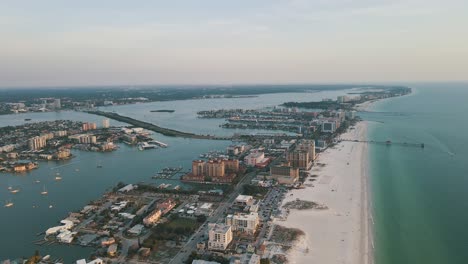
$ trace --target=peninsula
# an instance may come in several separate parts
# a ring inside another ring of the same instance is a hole
[[[200,139],[224,140],[230,139],[230,137],[219,137],[212,135],[199,135],[195,134],[162,127],[146,122],[129,117],[120,115],[116,113],[111,112],[97,111],[86,111],[87,113],[102,116],[118,121],[122,122],[139,127],[159,133],[166,136],[177,137]]]

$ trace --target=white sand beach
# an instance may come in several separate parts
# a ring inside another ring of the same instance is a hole
[[[312,183],[310,176],[306,181],[307,186],[313,183],[313,187],[309,186],[304,189],[294,190],[288,193],[284,203],[297,199],[312,201],[329,207],[325,210],[291,210],[286,222],[277,220],[275,223],[283,226],[298,228],[305,232],[306,236],[298,242],[296,247],[289,251],[288,256],[290,263],[324,263],[328,264],[339,263],[371,264],[373,259],[369,224],[367,184],[367,143],[342,142],[320,154],[311,172],[312,175],[318,175]],[[367,128],[366,122],[360,122],[352,130],[341,136],[347,139],[360,139],[365,140]]]

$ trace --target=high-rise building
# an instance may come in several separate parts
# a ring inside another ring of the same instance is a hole
[[[217,159],[213,160],[205,161],[200,160],[196,160],[192,162],[192,175],[195,176],[218,177],[224,177],[227,172],[235,173],[239,171],[239,160]]]
[[[83,123],[82,125],[82,129],[83,131],[94,130],[97,128],[96,123]]]
[[[250,234],[254,234],[259,224],[259,217],[257,212],[252,212],[249,214],[242,213],[233,215],[231,214],[226,217],[226,225],[231,226],[233,231],[236,231],[245,232]]]
[[[270,176],[278,182],[278,183],[283,184],[293,184],[298,181],[299,175],[299,168],[295,168],[291,166],[289,165],[291,164],[280,164],[282,165],[271,166],[270,171]]]
[[[102,123],[102,127],[105,128],[109,128],[110,127],[110,123],[109,119],[103,119]]]
[[[209,236],[208,245],[208,249],[213,250],[220,250],[222,251],[227,249],[233,238],[231,225],[230,226],[223,224],[209,224],[209,231],[208,238]]]
[[[57,99],[59,98],[55,99],[54,98],[54,102],[53,106],[54,104],[54,109],[61,109],[61,99]]]
[[[334,133],[336,130],[337,126],[335,121],[326,121],[322,123],[322,132],[329,133]]]
[[[37,150],[41,149],[46,146],[46,138],[42,136],[37,136],[30,139],[29,138],[28,145],[30,150]]]
[[[223,177],[225,174],[225,169],[224,162],[221,160],[211,160],[206,163],[205,168],[206,172],[206,176],[211,177]]]
[[[302,140],[302,141],[298,143],[294,149],[286,154],[286,158],[292,167],[302,169],[308,169],[311,167],[312,163],[315,158],[315,142],[312,140]]]

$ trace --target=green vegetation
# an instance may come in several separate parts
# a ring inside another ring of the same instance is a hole
[[[199,135],[167,128],[160,127],[156,125],[150,123],[124,116],[120,115],[116,113],[100,111],[87,111],[87,113],[102,116],[118,121],[122,122],[149,130],[159,133],[166,136],[177,137],[193,138],[200,139],[228,139],[226,138],[219,138],[215,136],[209,135]]]
[[[260,196],[262,197],[266,195],[268,191],[268,188],[259,186],[252,185],[246,184],[244,185],[243,186],[242,193],[243,195]]]
[[[282,106],[289,107],[295,107],[309,109],[313,109],[332,110],[343,109],[343,105],[335,101],[321,101],[317,102],[287,102],[282,104]]]
[[[227,264],[231,262],[227,259],[221,256],[213,255],[209,255],[209,256],[198,254],[197,252],[193,251],[189,256],[185,263],[189,264],[193,262],[193,260],[199,259],[207,261],[212,261],[217,262],[223,264]]]
[[[200,226],[200,222],[195,219],[179,217],[173,214],[168,222],[159,224],[152,228],[150,237],[143,242],[143,246],[153,248],[154,245],[156,245],[156,241],[166,240],[175,241],[180,241],[191,234]]]

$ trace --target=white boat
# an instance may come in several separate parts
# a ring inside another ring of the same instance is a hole
[[[55,180],[58,181],[62,180],[62,177],[58,176],[57,177],[56,175]]]
[[[12,189],[14,190],[10,190],[10,193],[16,194],[17,193],[21,190],[17,189]]]
[[[8,188],[8,190],[12,190],[13,189],[10,185]]]
[[[40,180],[36,180],[35,183],[40,183]]]
[[[9,201],[7,201],[4,206],[5,207],[11,207],[15,204],[13,202]]]
[[[48,193],[48,192],[45,187],[44,185],[43,192],[42,190],[41,195],[47,195]]]

